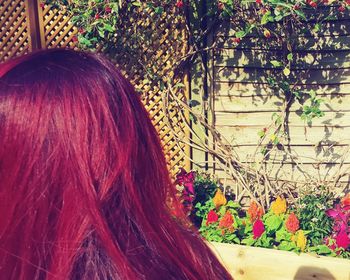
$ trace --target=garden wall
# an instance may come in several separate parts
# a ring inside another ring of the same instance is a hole
[[[144,65],[136,64],[123,54],[116,55],[116,62],[125,74],[131,79],[137,90],[142,93],[143,101],[160,136],[170,168],[173,172],[177,172],[178,168],[188,166],[188,160],[186,159],[187,147],[176,142],[170,129],[166,124],[162,107],[161,90],[159,85],[155,85],[145,78],[144,71],[151,68],[158,71],[159,76],[169,76],[173,65],[176,61],[176,56],[182,56],[186,47],[186,38],[184,32],[177,26],[181,23],[175,21],[168,22],[168,17],[164,17],[159,23],[158,30],[163,30],[160,34],[155,33],[152,19],[155,15],[151,13],[144,6],[139,9],[135,8],[135,14],[128,16],[121,26],[124,45],[133,44],[144,39],[139,50],[148,62]],[[70,18],[64,10],[53,9],[47,5],[41,4],[36,0],[1,0],[0,5],[0,62],[16,56],[40,49],[62,47],[77,48],[77,30],[70,22]],[[135,38],[135,28],[141,29],[149,34],[148,38]],[[177,121],[177,116],[174,112],[171,120],[181,126],[181,121]],[[178,89],[178,95],[188,94],[186,90]],[[185,134],[183,138],[189,137]],[[182,153],[183,149],[186,153]]]
[[[278,95],[271,90],[266,79],[267,74],[277,70],[268,63],[272,57],[284,56],[288,50],[284,47],[271,47],[271,42],[266,41],[274,38],[262,38],[255,34],[244,37],[238,45],[234,40],[235,36],[232,28],[221,27],[213,39],[217,44],[218,48],[211,52],[208,61],[208,75],[209,107],[211,122],[228,141],[243,163],[259,168],[265,168],[268,174],[278,180],[308,182],[312,180],[320,182],[337,180],[341,173],[348,175],[340,177],[342,184],[348,185],[349,177],[350,157],[349,153],[350,133],[350,17],[348,10],[337,19],[328,19],[322,23],[321,32],[316,35],[312,32],[313,22],[307,22],[305,36],[296,38],[292,51],[293,55],[304,59],[313,65],[309,67],[301,63],[296,63],[291,66],[291,79],[301,77],[297,82],[299,88],[305,91],[314,90],[318,96],[325,101],[321,104],[321,109],[324,113],[323,117],[313,119],[309,124],[301,119],[302,105],[293,104],[289,110],[287,129],[288,134],[280,140],[283,145],[277,148],[270,156],[266,164],[261,162],[263,156],[260,150],[256,148],[260,138],[257,132],[266,130],[269,134],[268,126],[272,121],[274,114],[282,110],[283,103]],[[214,164],[211,169],[222,178],[228,178],[220,164]],[[229,179],[225,179],[225,183],[232,186],[235,184]],[[270,30],[274,29],[273,25],[269,25]]]

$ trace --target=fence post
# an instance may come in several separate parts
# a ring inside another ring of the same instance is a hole
[[[31,51],[39,50],[40,49],[45,48],[45,46],[43,43],[43,34],[42,30],[41,30],[43,26],[41,20],[42,20],[39,14],[39,5],[38,0],[25,0],[26,9],[27,15],[30,38],[31,46]]]

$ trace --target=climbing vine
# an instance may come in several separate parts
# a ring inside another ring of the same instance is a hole
[[[67,9],[72,16],[72,22],[78,29],[78,33],[74,40],[78,41],[81,48],[96,50],[107,53],[111,57],[121,53],[131,58],[133,62],[144,66],[144,74],[150,84],[158,86],[163,92],[164,111],[168,113],[167,123],[180,143],[185,143],[196,149],[203,150],[214,156],[235,181],[243,187],[244,193],[237,195],[238,200],[247,194],[252,197],[258,197],[263,204],[269,204],[269,193],[275,193],[279,190],[262,166],[253,166],[242,163],[228,142],[208,121],[203,109],[208,97],[202,94],[201,100],[184,100],[175,94],[175,89],[185,87],[176,77],[181,77],[193,63],[201,65],[201,71],[205,72],[207,55],[220,52],[226,47],[237,49],[263,49],[271,51],[268,59],[260,60],[258,66],[266,71],[258,79],[269,86],[273,95],[282,101],[278,111],[271,116],[271,123],[257,133],[260,137],[255,154],[263,155],[263,161],[268,161],[271,151],[289,144],[288,117],[291,106],[297,103],[300,107],[300,116],[307,126],[315,119],[324,116],[321,106],[325,101],[314,90],[303,87],[303,83],[310,77],[310,69],[319,62],[316,57],[310,58],[295,51],[302,47],[316,51],[325,47],[324,42],[317,40],[319,34],[323,34],[332,21],[349,16],[350,0],[222,0],[218,1],[160,0],[141,1],[135,0],[110,1],[106,0],[45,0],[42,4],[50,4],[57,8]],[[140,43],[145,44],[153,39],[154,33],[163,34],[165,26],[160,24],[171,15],[172,19],[177,18],[177,28],[186,31],[188,42],[186,54],[177,58],[172,70],[174,75],[168,77],[160,76],[158,69],[146,67],[147,58],[140,50]],[[175,124],[170,121],[175,106],[187,125],[186,129],[191,130],[193,138],[188,142],[181,134],[176,133]],[[153,22],[153,30],[138,29],[134,26],[135,20],[129,16],[141,13],[150,15],[148,19]],[[296,182],[290,180],[283,183],[288,194],[292,197]],[[135,29],[134,34],[126,38],[119,27],[124,25]],[[307,177],[305,184],[317,186],[328,184],[320,180]],[[201,125],[205,134],[205,139],[193,130],[193,125]],[[335,184],[344,175],[339,171],[331,181]],[[170,111],[166,106],[170,103],[174,105]],[[297,159],[291,157],[296,164],[300,164]],[[313,42],[307,41],[311,37],[316,38]]]

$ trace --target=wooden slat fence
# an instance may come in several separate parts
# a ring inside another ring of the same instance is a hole
[[[292,65],[291,76],[296,78],[301,72],[303,75],[297,86],[302,90],[315,90],[318,96],[325,100],[321,107],[326,116],[313,120],[311,126],[301,119],[302,105],[294,104],[290,109],[288,120],[288,139],[284,142],[285,146],[271,155],[266,166],[269,175],[278,180],[295,180],[306,181],[313,177],[322,180],[334,180],[340,171],[350,174],[350,156],[349,152],[350,136],[350,17],[349,10],[336,20],[329,20],[322,23],[321,33],[316,35],[310,31],[297,39],[293,52],[294,57],[302,58],[313,65],[309,67],[303,63],[299,62]],[[280,46],[270,47],[263,41],[268,39],[253,34],[243,39],[238,46],[231,39],[235,38],[233,28],[222,28],[219,36],[215,35],[213,40],[217,42],[219,48],[212,52],[208,65],[210,69],[209,77],[212,119],[215,126],[222,135],[231,143],[231,147],[237,152],[242,162],[254,165],[263,158],[262,154],[253,160],[251,157],[259,140],[258,132],[271,123],[273,113],[280,112],[283,104],[281,98],[269,87],[266,78],[267,74],[277,71],[268,63],[272,56],[282,56],[285,51]],[[234,182],[228,178],[220,164],[215,164],[212,169],[228,186],[235,186]],[[341,180],[342,184],[349,185],[350,176],[346,175]],[[238,187],[238,192],[244,191]]]

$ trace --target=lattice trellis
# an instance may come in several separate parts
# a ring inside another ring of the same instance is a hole
[[[4,61],[12,57],[20,55],[28,52],[31,48],[29,32],[29,23],[27,9],[24,0],[4,0],[0,2],[0,24],[1,28],[0,39],[0,61]]]
[[[74,40],[77,30],[69,21],[70,19],[65,10],[52,9],[47,4],[42,7],[41,6],[39,14],[41,18],[44,35],[43,35],[46,48],[60,48],[65,47],[74,48],[78,44]]]
[[[145,68],[149,69],[161,77],[173,76],[171,70],[178,57],[182,57],[186,43],[185,33],[180,27],[181,23],[175,15],[173,19],[169,21],[169,15],[164,14],[160,17],[148,9],[145,3],[143,7],[135,10],[135,14],[126,16],[126,20],[118,27],[118,32],[123,35],[123,44],[128,45],[139,44],[138,51],[138,56],[143,58],[142,63],[135,62],[123,52],[114,55],[117,64],[122,71],[132,82],[138,91],[142,93],[144,103],[159,134],[170,169],[174,173],[181,167],[188,167],[189,163],[183,152],[187,148],[177,143],[170,129],[166,124],[162,105],[161,90],[159,84],[155,84],[145,77]],[[0,62],[9,58],[35,49],[32,45],[36,39],[37,48],[77,47],[76,36],[78,29],[71,25],[69,15],[63,10],[52,9],[47,5],[36,3],[34,13],[30,16],[27,8],[33,8],[33,0],[4,0],[1,4],[1,23],[2,21],[0,48]],[[177,124],[180,132],[184,125],[177,118],[175,110],[170,120]],[[134,34],[140,34],[140,30],[146,35],[147,40],[142,40]],[[183,90],[179,90],[179,95],[184,96]],[[163,30],[160,34],[154,30]],[[36,21],[37,25],[29,21]],[[31,34],[35,38],[31,39]]]

